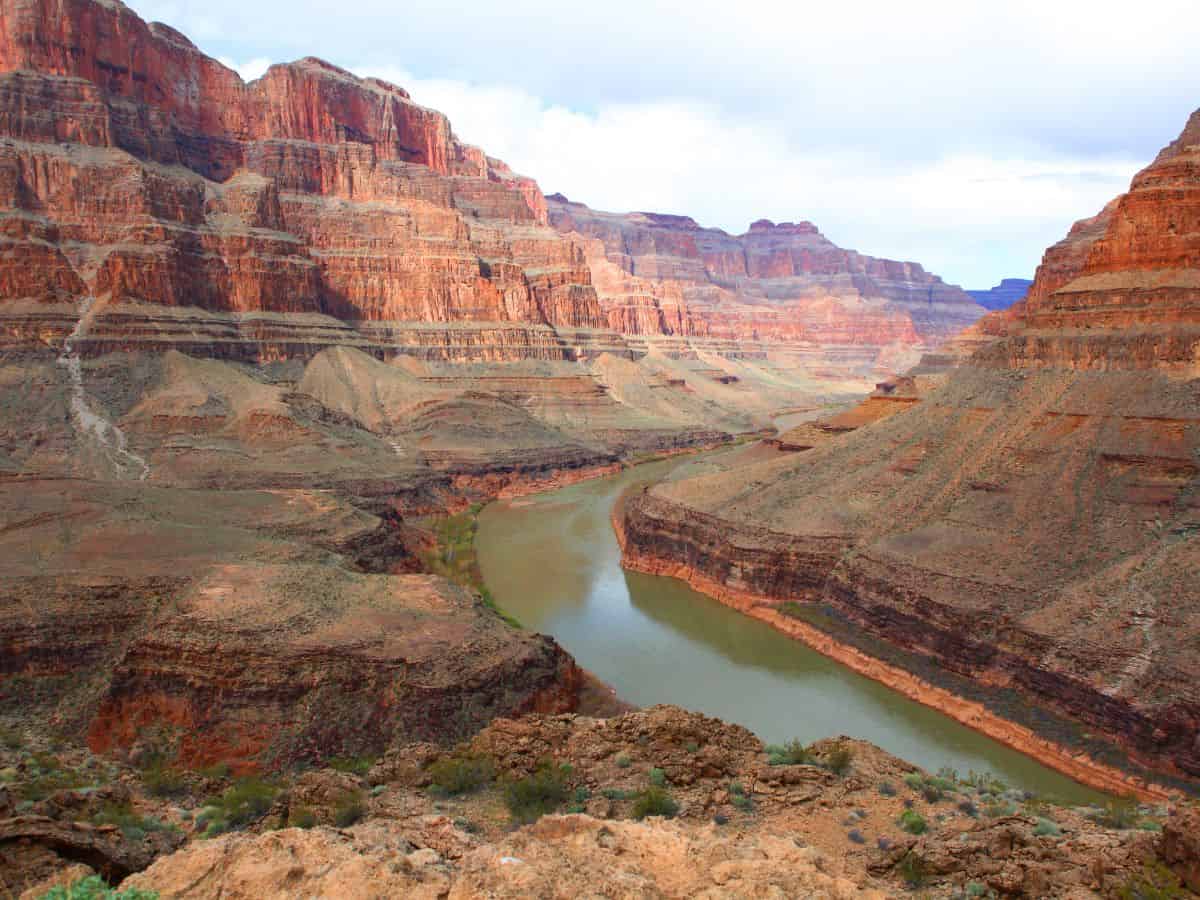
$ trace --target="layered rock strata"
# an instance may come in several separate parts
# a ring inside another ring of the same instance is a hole
[[[1200,778],[1200,697],[1195,644],[1200,626],[1200,392],[1200,115],[1195,114],[1181,137],[1132,181],[1131,189],[1048,251],[1026,301],[980,322],[957,367],[930,378],[909,408],[798,453],[744,468],[660,485],[627,504],[624,527],[630,564],[668,566],[712,591],[739,596],[743,604],[817,603],[891,644],[930,658],[947,671],[1018,692],[1110,736],[1141,761],[1165,771]],[[870,419],[878,394],[856,415]]]
[[[1033,284],[1033,280],[1017,278],[1004,278],[998,285],[986,290],[968,290],[967,292],[978,304],[991,311],[997,311],[1006,309],[1024,298]]]
[[[775,224],[761,219],[740,237],[700,226],[689,217],[642,213],[620,215],[595,211],[556,194],[548,198],[550,223],[581,246],[596,276],[595,283],[610,326],[627,334],[682,336],[698,347],[721,341],[769,347],[859,348],[874,364],[886,347],[912,348],[937,345],[975,321],[985,312],[965,292],[926,272],[919,264],[873,258],[837,247],[808,222]]]

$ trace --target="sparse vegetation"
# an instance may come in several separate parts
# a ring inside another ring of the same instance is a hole
[[[368,756],[362,757],[334,757],[325,761],[326,766],[340,772],[361,776],[365,776],[375,764],[377,758]]]
[[[853,748],[844,742],[839,741],[822,756],[820,761],[822,766],[838,776],[843,776],[850,770],[854,757]]]
[[[1145,864],[1142,871],[1131,876],[1117,891],[1117,897],[1121,900],[1180,900],[1188,896],[1178,875],[1158,860]]]
[[[303,806],[290,809],[287,822],[288,826],[303,829],[309,829],[316,826],[317,820],[314,812],[310,808]]]
[[[655,787],[664,787],[666,783],[666,775],[664,770],[660,768],[654,767],[649,770],[648,779],[651,785]]]
[[[544,763],[534,775],[508,782],[504,789],[504,801],[514,822],[521,824],[528,824],[553,811],[565,801],[568,795],[564,775],[561,768],[551,763]]]
[[[629,755],[625,753],[619,753],[615,759],[615,765],[619,768],[624,769],[630,767],[632,761]]]
[[[919,835],[924,833],[928,827],[925,819],[917,810],[908,809],[903,812],[897,820],[898,826],[907,833],[914,835]]]
[[[197,827],[203,829],[203,837],[213,837],[229,831],[241,829],[259,819],[267,813],[279,790],[275,785],[257,778],[242,778],[219,797],[209,803],[196,819]]]
[[[98,876],[90,876],[65,887],[59,886],[51,889],[40,897],[39,900],[158,900],[159,894],[154,891],[144,891],[137,889],[118,890],[111,887]]]
[[[1046,818],[1040,818],[1034,830],[1035,836],[1049,836],[1056,837],[1061,835],[1061,830],[1057,824],[1051,820]]]
[[[897,867],[897,871],[906,884],[911,888],[921,887],[928,878],[928,867],[924,859],[919,855],[910,851],[902,858]]]
[[[366,815],[362,795],[356,792],[352,792],[345,795],[339,802],[335,810],[334,821],[338,828],[348,828],[359,822]]]
[[[473,792],[492,782],[495,777],[495,765],[491,758],[483,755],[459,755],[440,759],[431,765],[428,770],[431,780],[430,792],[442,796],[456,796]]]
[[[141,771],[142,780],[148,792],[154,796],[162,798],[176,797],[181,796],[187,792],[188,784],[184,773],[168,766],[165,760],[160,758],[153,761]]]
[[[1136,827],[1140,818],[1137,801],[1131,798],[1122,797],[1109,801],[1101,811],[1091,816],[1096,823],[1108,828],[1121,829],[1130,829]]]
[[[678,803],[664,790],[658,787],[651,786],[635,797],[632,813],[635,819],[642,820],[649,816],[660,816],[670,818],[675,816],[679,809]]]
[[[782,745],[770,745],[766,748],[769,759],[769,764],[773,766],[810,764],[814,762],[812,755],[806,746],[798,739],[793,739]]]
[[[896,796],[897,791],[895,786],[889,782],[885,781],[879,784],[878,788],[878,792],[881,796],[888,797],[892,797]]]
[[[142,816],[133,811],[129,803],[105,803],[92,817],[92,823],[98,825],[112,825],[118,827],[127,839],[136,841],[143,839],[147,833],[171,830],[173,826],[168,825],[155,818]]]
[[[478,525],[478,515],[483,507],[478,503],[462,513],[436,520],[430,525],[437,542],[436,549],[424,555],[424,561],[426,569],[478,594],[484,604],[513,628],[522,628],[520,622],[500,609],[491,593],[484,583],[474,546]]]

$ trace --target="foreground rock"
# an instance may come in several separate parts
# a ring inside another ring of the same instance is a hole
[[[837,434],[794,434],[790,445],[812,449],[759,464],[660,485],[628,502],[623,526],[627,563],[634,568],[677,575],[747,611],[797,602],[797,634],[816,618],[837,629],[835,641],[855,639],[875,677],[898,682],[911,678],[869,658],[908,651],[901,664],[953,688],[989,686],[992,709],[1048,730],[1047,736],[1093,752],[1107,752],[1081,731],[1101,732],[1145,763],[1170,774],[1200,777],[1200,658],[1193,650],[1200,626],[1200,434],[1200,260],[1193,236],[1200,231],[1200,115],[1195,114],[1181,137],[1134,179],[1130,191],[1049,250],[1026,301],[986,318],[964,344],[966,359],[948,374],[917,375],[910,386],[885,385]],[[1085,724],[1084,729],[1027,716],[1027,697]]]

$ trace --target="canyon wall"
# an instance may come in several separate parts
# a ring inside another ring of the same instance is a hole
[[[998,285],[986,290],[968,290],[967,293],[978,303],[990,311],[998,311],[1008,308],[1025,297],[1033,283],[1032,280],[1019,278],[1004,278]]]
[[[581,246],[594,270],[606,273],[595,282],[611,326],[628,334],[663,334],[716,339],[754,345],[846,346],[879,350],[888,346],[913,347],[938,345],[977,320],[985,311],[960,289],[925,271],[919,264],[874,258],[837,247],[810,222],[790,223],[754,222],[746,234],[734,236],[718,229],[701,227],[689,217],[646,213],[614,214],[595,211],[556,194],[548,198],[549,222]]]
[[[886,383],[846,426],[812,427],[780,441],[802,451],[758,464],[660,485],[629,502],[623,524],[628,562],[636,568],[667,568],[743,606],[793,604],[831,611],[869,635],[935,662],[941,669],[1036,701],[1067,715],[1119,743],[1139,761],[1169,773],[1200,777],[1200,659],[1194,650],[1200,633],[1200,385],[1200,111],[1180,136],[1134,179],[1129,190],[1048,250],[1027,298],[1009,310],[989,315],[906,381]]]

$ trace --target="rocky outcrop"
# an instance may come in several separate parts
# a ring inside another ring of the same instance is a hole
[[[628,506],[623,527],[632,564],[684,567],[713,591],[738,595],[741,604],[819,603],[867,634],[978,683],[1016,692],[1082,721],[1162,772],[1200,777],[1200,699],[1192,642],[1200,631],[1200,588],[1190,574],[1200,561],[1200,419],[1196,390],[1200,344],[1200,262],[1194,237],[1200,230],[1200,152],[1194,115],[1187,131],[1134,180],[1130,190],[1049,250],[1025,302],[984,318],[948,361],[915,369],[909,408],[881,418],[876,407],[905,391],[881,389],[856,416],[872,423],[821,441],[795,441],[812,449],[770,461],[656,487]]]
[[[740,237],[702,227],[688,217],[641,213],[621,215],[599,212],[555,194],[549,198],[550,223],[582,245],[594,271],[605,273],[594,280],[611,327],[631,334],[691,335],[698,347],[713,339],[769,344],[850,345],[878,350],[891,344],[909,347],[939,344],[976,320],[984,312],[963,291],[926,272],[920,265],[873,258],[836,247],[809,222],[776,224],[762,219]]]
[[[990,311],[997,311],[1006,309],[1024,298],[1033,284],[1033,280],[1017,278],[1004,278],[998,285],[986,290],[967,290],[968,294],[979,304]]]

